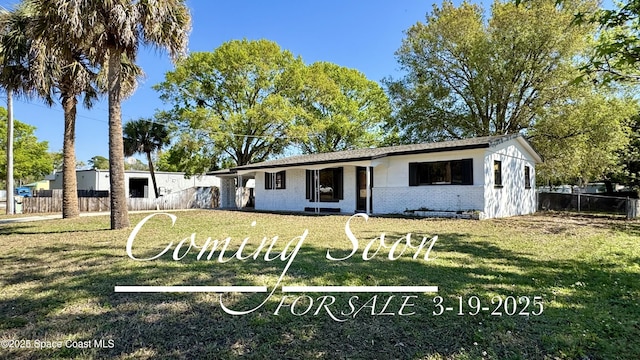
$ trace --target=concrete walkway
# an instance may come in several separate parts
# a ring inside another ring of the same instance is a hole
[[[47,220],[56,219],[61,219],[62,215],[60,214],[58,215],[49,215],[37,216],[19,217],[3,219],[0,219],[0,224],[28,222]]]
[[[40,221],[47,220],[62,219],[62,214],[52,214],[50,215],[43,215],[33,216],[17,217],[4,219],[0,219],[0,224],[14,223],[27,222]],[[85,213],[80,213],[80,217],[97,216],[108,216],[111,214],[108,212],[87,212]],[[129,213],[134,213],[133,211]]]
[[[12,218],[0,219],[0,225],[4,224],[15,223],[49,220],[62,219],[62,214],[52,214],[50,215],[29,216],[21,217],[16,217]],[[199,210],[204,210],[202,209],[175,209],[173,210],[155,210],[133,211],[129,211],[129,214],[145,213],[164,212],[188,211]],[[81,212],[80,217],[99,216],[109,216],[111,212]]]

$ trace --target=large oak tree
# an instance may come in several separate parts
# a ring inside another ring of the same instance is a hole
[[[530,128],[539,113],[559,99],[563,100],[564,93],[571,80],[574,57],[584,50],[590,30],[589,26],[572,26],[575,11],[592,7],[591,3],[566,1],[559,7],[554,0],[532,0],[518,6],[510,2],[494,2],[489,19],[484,19],[484,11],[480,6],[464,2],[458,7],[447,1],[428,14],[424,22],[419,22],[408,29],[401,47],[397,52],[397,58],[406,75],[400,79],[386,81],[396,111],[394,124],[405,142],[432,140],[513,133]]]
[[[296,98],[296,103],[299,107],[299,111],[290,133],[304,153],[332,152],[379,145],[383,138],[382,127],[390,117],[390,107],[388,98],[379,84],[366,78],[364,74],[355,69],[351,69],[327,62],[316,62],[305,68],[302,88]]]
[[[263,161],[297,145],[305,153],[335,151],[376,145],[382,137],[381,130],[390,113],[389,101],[380,85],[368,79],[358,71],[322,61],[306,66],[301,59],[268,40],[235,40],[223,44],[212,52],[193,53],[165,76],[165,81],[155,86],[164,101],[172,106],[171,110],[159,113],[158,117],[174,130],[177,135],[170,149],[159,158],[162,169],[184,171],[189,174],[200,173],[220,167],[242,165]]]
[[[211,164],[208,159],[215,158],[229,165],[242,165],[265,160],[270,156],[281,153],[291,141],[287,136],[287,130],[296,116],[296,107],[292,101],[293,95],[300,89],[304,64],[290,52],[282,49],[274,42],[266,40],[233,40],[225,43],[212,52],[196,52],[177,64],[176,70],[166,73],[164,82],[155,86],[164,101],[174,106],[172,110],[159,115],[160,118],[177,126],[182,137],[174,143],[182,148],[195,150],[190,157],[198,166],[184,164],[189,171],[201,168],[204,172]],[[174,152],[181,153],[180,149],[173,149]]]

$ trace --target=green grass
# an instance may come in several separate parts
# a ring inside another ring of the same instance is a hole
[[[274,249],[278,254],[287,242],[308,228],[309,234],[280,285],[438,285],[438,294],[415,294],[414,316],[371,315],[371,306],[342,322],[334,321],[324,312],[295,316],[286,308],[273,315],[283,295],[279,288],[260,309],[243,316],[228,315],[221,308],[217,293],[130,294],[113,292],[116,285],[267,285],[271,291],[286,264],[279,260],[264,262],[264,249],[258,260],[198,261],[194,249],[180,261],[171,260],[172,250],[156,261],[137,262],[126,256],[126,242],[133,228],[146,214],[131,214],[132,229],[110,232],[108,216],[0,225],[0,340],[62,341],[113,340],[113,348],[0,349],[0,358],[12,359],[55,358],[167,358],[386,359],[640,359],[640,222],[601,217],[580,217],[558,214],[480,221],[387,218],[353,219],[352,231],[361,242],[356,256],[338,263],[324,258],[329,247],[333,256],[347,255],[352,247],[343,232],[348,216],[305,216],[215,211],[176,212],[177,220],[174,227],[166,217],[154,217],[143,227],[134,244],[134,256],[152,257],[171,242],[175,244],[195,232],[196,243],[232,237],[228,258],[246,236],[251,240],[246,252],[255,250],[263,237],[280,237]],[[476,296],[488,307],[493,296],[542,296],[545,311],[539,316],[492,316],[488,310],[476,315],[457,315],[457,309],[435,316],[434,296],[442,296],[444,305],[456,308],[458,299]],[[414,243],[423,236],[439,235],[428,261],[411,259],[411,253],[391,262],[384,250],[366,262],[361,257],[366,243],[383,233],[389,243],[411,232]],[[358,308],[377,295],[376,314],[392,295],[388,312],[397,311],[403,294],[362,294],[335,294],[334,314],[349,310],[349,297],[359,295]],[[267,294],[225,294],[225,304],[237,310],[249,309],[263,302]],[[307,294],[315,299],[324,294]]]

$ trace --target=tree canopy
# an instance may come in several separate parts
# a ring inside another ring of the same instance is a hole
[[[628,0],[621,2],[617,2],[614,9],[607,9],[601,8],[592,12],[581,12],[576,15],[576,24],[592,24],[598,26],[598,32],[593,50],[590,54],[589,60],[582,68],[586,76],[590,77],[595,80],[607,83],[613,81],[629,81],[633,83],[640,81],[640,23],[640,0]],[[597,78],[593,78],[594,73]]]
[[[592,6],[584,2],[566,2],[560,7],[552,0],[533,0],[517,6],[510,2],[494,2],[489,20],[484,19],[484,11],[480,6],[464,2],[458,8],[448,1],[433,9],[424,22],[419,22],[407,30],[405,39],[396,54],[399,62],[406,75],[399,80],[387,79],[386,83],[396,111],[395,124],[403,141],[408,142],[514,133],[527,129],[534,123],[537,115],[557,99],[563,99],[563,92],[572,78],[573,58],[583,50],[590,30],[588,26],[572,26],[574,11]]]
[[[290,52],[282,49],[274,42],[266,40],[234,40],[223,44],[212,52],[195,52],[165,75],[165,81],[155,86],[164,101],[173,106],[170,110],[159,113],[157,117],[170,126],[176,134],[170,149],[161,155],[159,166],[164,169],[184,171],[190,174],[199,173],[217,168],[259,162],[280,154],[288,147],[297,145],[305,152],[326,152],[375,145],[381,137],[381,127],[390,115],[389,102],[382,88],[356,70],[321,61],[308,66]]]
[[[169,141],[169,132],[163,124],[156,123],[151,119],[141,118],[125,124],[123,132],[124,136],[124,155],[129,156],[136,154],[144,154],[147,156],[148,166],[152,180],[155,197],[158,199],[159,195],[152,155],[163,148]]]
[[[89,166],[93,169],[99,170],[103,170],[108,169],[109,165],[109,159],[103,156],[97,155],[91,158],[88,162]]]
[[[637,103],[633,99],[616,97],[602,89],[597,90],[587,87],[576,91],[571,100],[563,104],[557,104],[543,115],[529,133],[531,141],[538,151],[544,155],[545,162],[537,166],[537,176],[541,183],[586,183],[596,180],[603,180],[603,176],[621,171],[619,155],[629,145],[630,120],[639,110]]]
[[[35,180],[39,180],[53,170],[53,159],[48,152],[48,143],[45,141],[39,141],[35,135],[35,127],[15,120],[14,143],[14,178],[26,182],[30,182]],[[6,132],[0,130],[0,178],[6,178]],[[7,109],[0,107],[0,129],[7,127]]]
[[[214,153],[215,149],[202,145],[206,142],[201,139],[192,139],[186,134],[180,134],[174,141],[172,145],[168,150],[160,152],[158,156],[158,171],[184,172],[188,176],[196,174],[201,174],[208,171],[217,170],[225,165],[218,160],[218,154]],[[229,166],[234,165],[231,162]]]
[[[378,145],[383,137],[381,128],[390,116],[390,108],[388,98],[379,84],[366,78],[361,72],[331,63],[325,62],[318,62],[310,65],[304,70],[303,85],[296,102],[300,108],[293,125],[289,132],[305,153],[331,152]]]
[[[155,86],[163,100],[173,105],[173,110],[159,116],[175,123],[189,141],[183,140],[180,144],[194,144],[203,151],[195,153],[195,158],[219,155],[221,159],[228,159],[236,165],[262,161],[272,155],[281,153],[289,142],[285,131],[294,119],[295,109],[290,100],[293,91],[299,87],[303,65],[302,60],[293,56],[289,51],[283,50],[275,43],[267,40],[234,40],[223,44],[212,52],[195,52],[177,64],[176,69],[167,73],[163,82]]]
[[[617,154],[618,155],[619,167],[614,169],[611,175],[611,180],[627,185],[640,192],[640,115],[636,114],[632,118],[629,125],[630,134],[628,146],[620,149]]]
[[[619,153],[629,144],[629,118],[638,111],[637,102],[620,87],[597,87],[591,82],[578,82],[584,63],[591,51],[596,28],[591,22],[576,21],[576,13],[592,13],[596,8],[595,3],[588,0],[567,0],[559,2],[552,0],[532,0],[519,3],[494,1],[487,19],[482,7],[465,2],[457,7],[447,0],[427,15],[425,22],[419,22],[408,29],[402,45],[396,54],[405,76],[396,80],[385,80],[394,108],[393,124],[400,142],[419,142],[468,137],[519,133],[529,138],[546,161],[537,170],[539,182],[586,182],[601,179],[620,170]]]

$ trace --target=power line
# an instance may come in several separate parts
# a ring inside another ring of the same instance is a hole
[[[60,109],[55,107],[51,107],[32,102],[22,100],[18,99],[14,99],[14,101],[17,101],[27,105],[39,107],[58,112],[64,114],[64,111]],[[84,118],[89,120],[106,123],[108,124],[108,121],[91,117],[84,115],[76,115],[76,117]],[[5,97],[0,97],[5,99],[7,98]]]
[[[295,139],[296,137],[286,135],[282,134],[278,135],[263,135],[241,134],[234,133],[230,132],[218,131],[211,131],[210,134],[224,135],[232,137],[243,138],[275,138],[275,137],[283,139]],[[55,111],[64,114],[64,111],[60,109],[55,107],[51,107],[28,101],[20,100],[16,100],[24,104],[43,108]],[[90,120],[103,123],[108,124],[108,121],[106,120],[95,118],[84,115],[75,115],[79,118],[84,118]],[[155,121],[152,117],[150,121],[148,118],[141,117],[137,120],[140,120],[163,126],[167,126],[168,124]],[[321,136],[320,134],[308,134],[307,137],[313,137],[317,138]],[[99,110],[108,111],[108,110],[100,108],[94,108]],[[5,99],[7,97],[0,97]],[[122,116],[123,119],[126,116]]]

